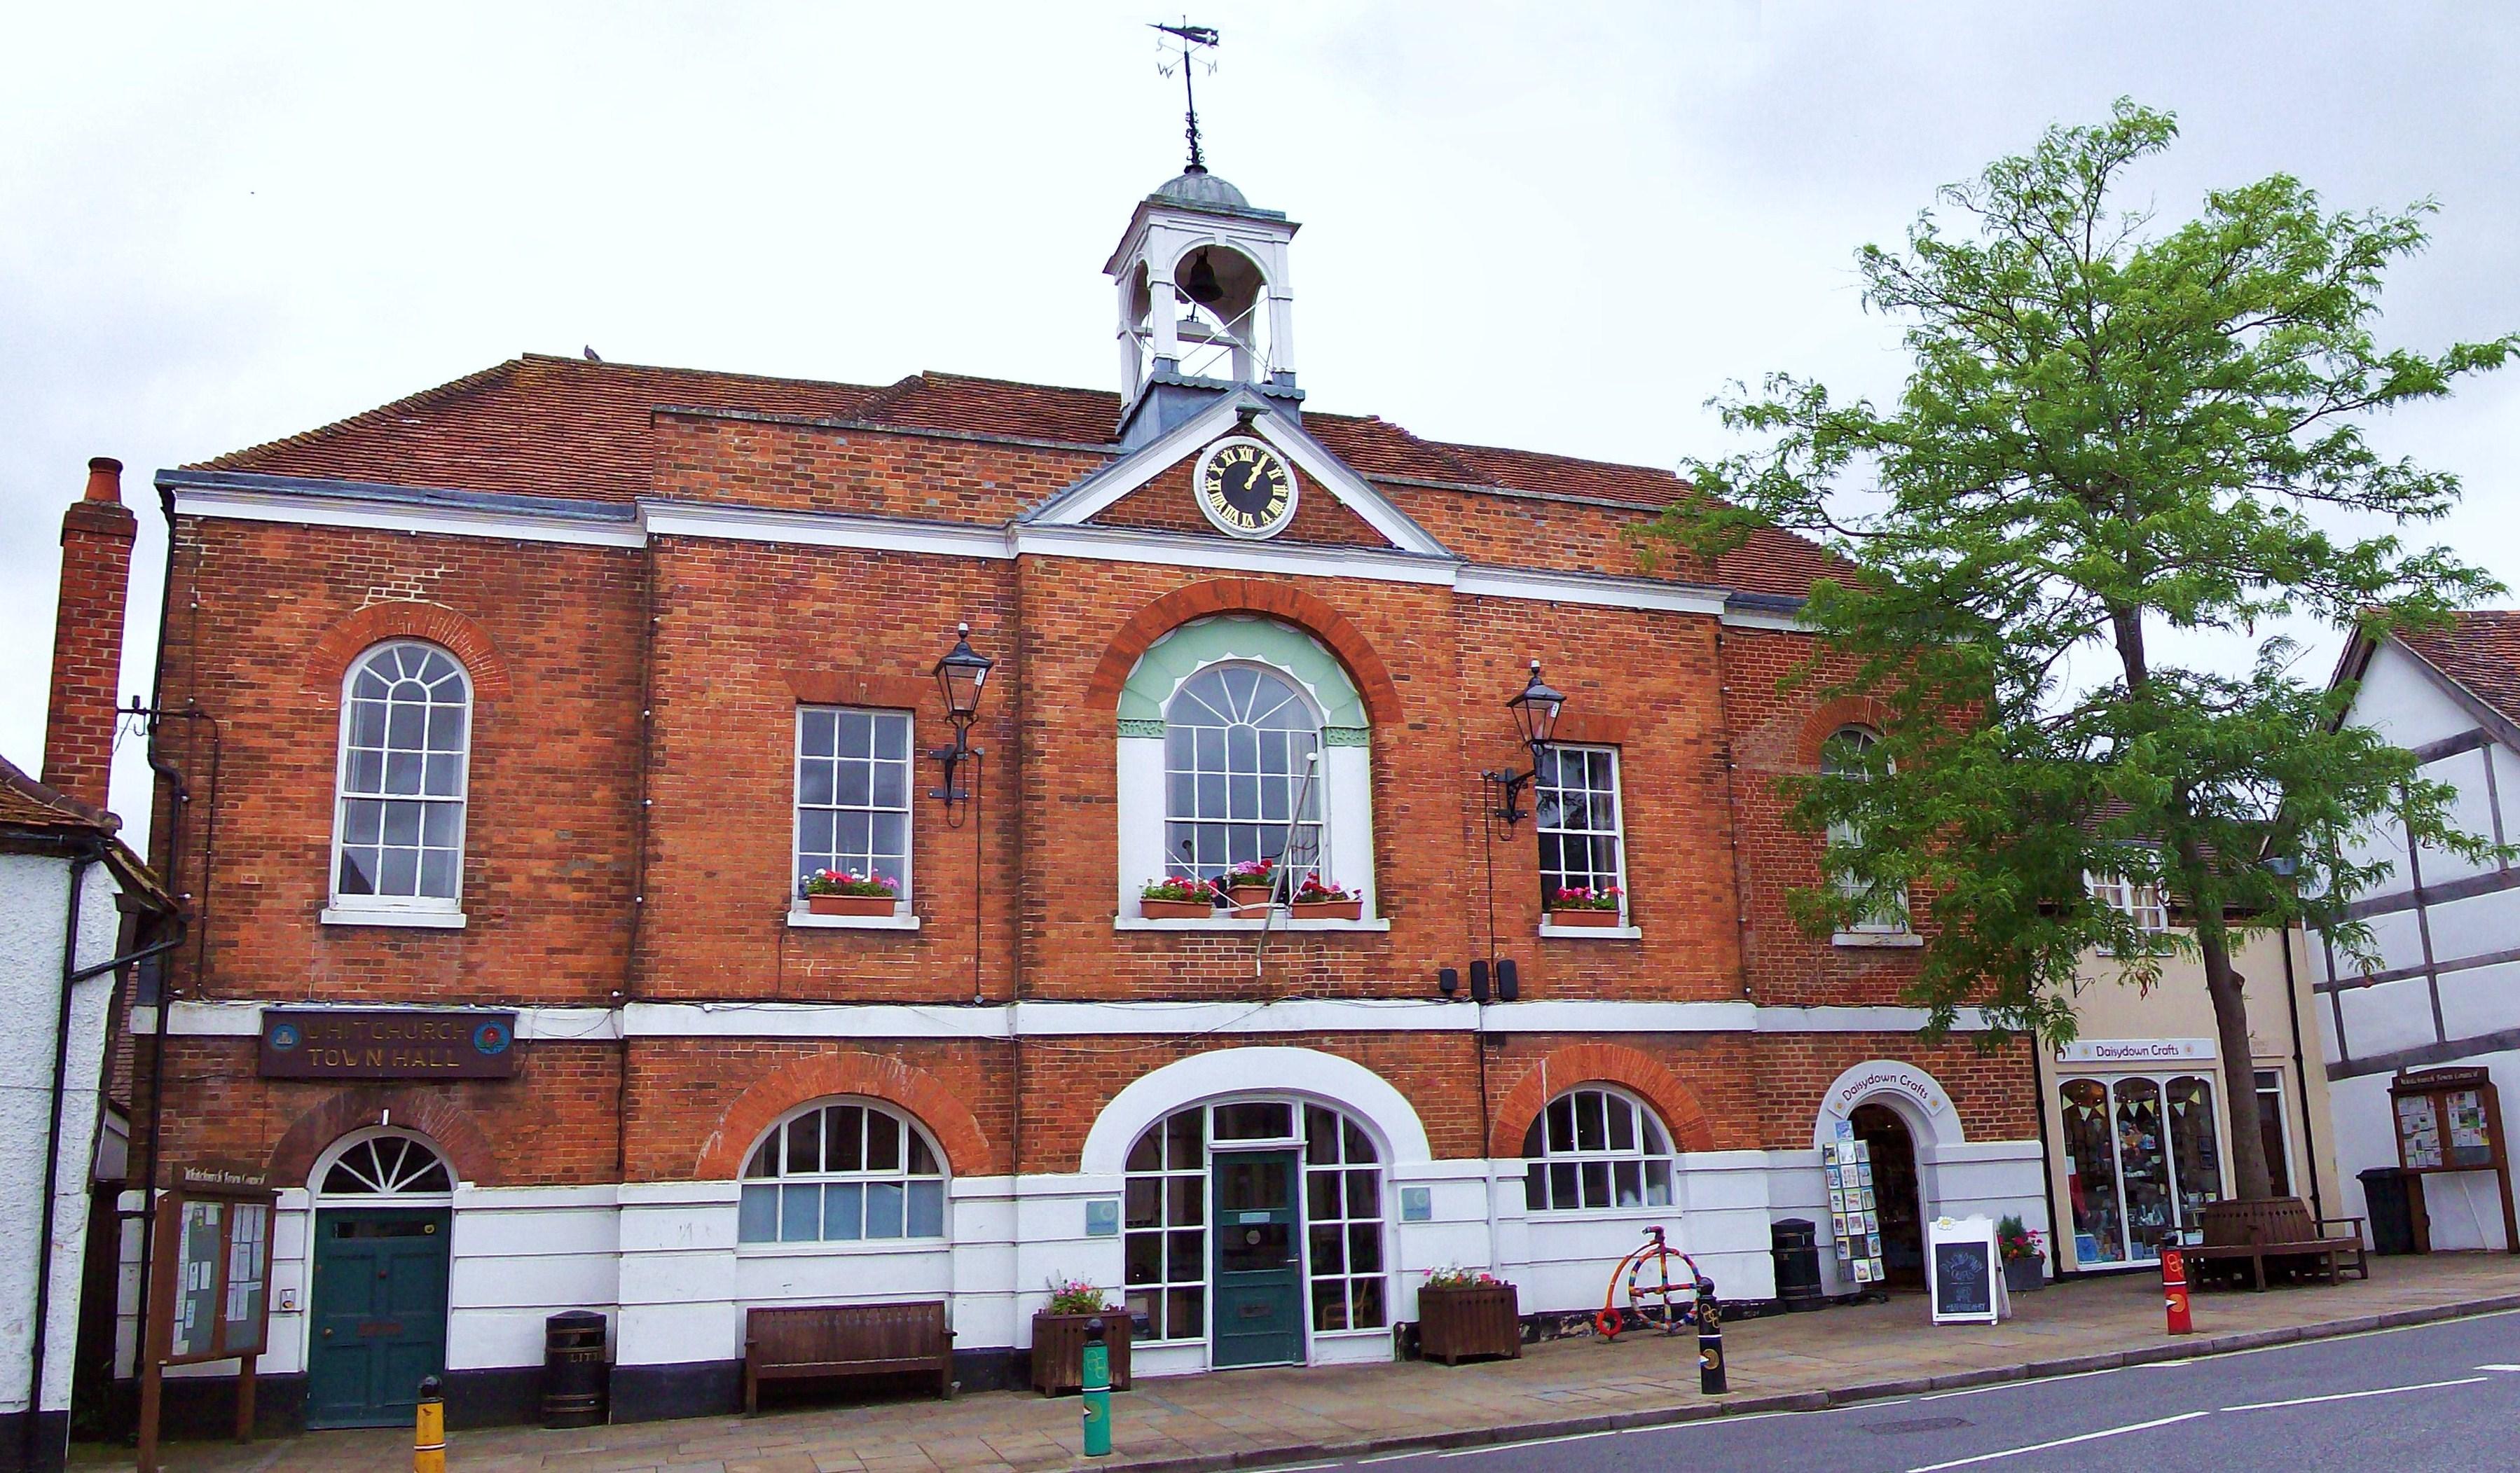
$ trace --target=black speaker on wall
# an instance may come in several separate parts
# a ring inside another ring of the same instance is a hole
[[[1509,1003],[1518,1001],[1518,965],[1512,959],[1503,959],[1497,962],[1496,977],[1496,991],[1500,1001]]]
[[[1460,972],[1456,967],[1439,967],[1438,980],[1439,994],[1446,999],[1453,999],[1458,995],[1461,984]]]
[[[1471,961],[1469,969],[1471,999],[1474,1003],[1485,1004],[1490,1001],[1490,978],[1489,963],[1483,960]]]

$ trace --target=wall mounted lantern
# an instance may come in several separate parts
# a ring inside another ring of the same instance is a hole
[[[956,647],[936,663],[933,671],[954,735],[952,745],[936,747],[927,755],[942,768],[942,786],[928,794],[945,805],[949,826],[959,826],[972,797],[969,788],[957,786],[957,777],[963,767],[979,759],[983,754],[968,743],[968,730],[975,719],[981,692],[994,662],[972,650],[968,642],[969,624],[959,624]]]
[[[1536,780],[1566,697],[1542,682],[1540,661],[1532,660],[1526,686],[1506,703],[1515,719],[1519,734],[1530,754],[1531,767],[1519,773],[1499,770],[1482,773],[1483,780],[1497,792],[1493,815],[1510,828],[1527,816],[1520,803],[1522,791]]]

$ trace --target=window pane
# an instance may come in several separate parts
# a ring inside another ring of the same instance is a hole
[[[1634,1106],[1624,1098],[1607,1096],[1609,1149],[1617,1150],[1633,1150],[1637,1148]]]
[[[1381,1328],[1386,1322],[1383,1281],[1377,1276],[1353,1279],[1350,1284],[1352,1299],[1351,1328]]]
[[[1576,1163],[1554,1163],[1549,1168],[1552,1206],[1558,1209],[1571,1209],[1582,1206],[1582,1195],[1579,1187]]]
[[[862,1236],[863,1211],[863,1186],[856,1183],[834,1183],[828,1185],[825,1218],[825,1233],[828,1240],[854,1241]]]
[[[866,1236],[871,1239],[899,1238],[904,1230],[905,1186],[899,1182],[873,1182],[866,1184]]]
[[[1575,1149],[1574,1100],[1571,1096],[1561,1096],[1548,1106],[1548,1148],[1552,1153],[1570,1152]]]
[[[397,896],[409,896],[417,893],[417,852],[410,849],[388,848],[382,851],[378,889],[379,893]]]
[[[1601,1208],[1611,1205],[1608,1175],[1608,1163],[1599,1161],[1582,1162],[1583,1201],[1586,1208]]]
[[[827,710],[800,710],[800,754],[807,756],[832,756],[836,750],[836,713]]]
[[[1636,1161],[1620,1161],[1612,1163],[1614,1204],[1623,1208],[1643,1205],[1642,1164]]]
[[[866,757],[872,754],[872,717],[866,713],[850,711],[838,713],[838,754],[843,757]]]
[[[1168,1337],[1179,1339],[1196,1338],[1203,1334],[1204,1314],[1203,1291],[1197,1287],[1169,1290],[1166,1296],[1165,1332]]]
[[[1645,1163],[1646,1206],[1669,1206],[1672,1202],[1670,1163],[1662,1160],[1650,1160]]]
[[[941,1170],[935,1156],[923,1137],[914,1129],[906,1132],[909,1158],[906,1170],[912,1176],[941,1176]]]
[[[821,1185],[809,1184],[788,1184],[781,1188],[782,1217],[780,1237],[784,1241],[811,1241],[819,1239],[821,1225]]]
[[[790,1174],[816,1173],[823,1170],[822,1111],[809,1111],[789,1121],[787,1127],[787,1171]]]
[[[875,756],[895,763],[907,763],[911,723],[906,713],[878,714],[874,723]]]
[[[1310,1270],[1315,1275],[1333,1274],[1344,1272],[1345,1259],[1343,1230],[1335,1226],[1316,1226],[1309,1229],[1310,1253]]]
[[[900,1143],[902,1125],[898,1119],[882,1112],[866,1111],[867,1171],[894,1171],[900,1169],[901,1159]]]
[[[779,1147],[781,1137],[776,1132],[764,1138],[752,1154],[743,1173],[746,1178],[768,1178],[778,1176]]]
[[[742,1189],[739,1212],[739,1241],[743,1242],[774,1242],[778,1236],[778,1186],[765,1184],[747,1184]]]
[[[833,802],[834,784],[832,764],[825,761],[805,760],[799,762],[798,777],[798,802],[803,805],[828,806]]]
[[[1308,1174],[1306,1210],[1308,1218],[1315,1220],[1335,1219],[1341,1216],[1338,1174],[1334,1172],[1314,1171]]]
[[[1307,1105],[1304,1110],[1307,1164],[1313,1165],[1335,1164],[1338,1160],[1338,1117],[1331,1111],[1316,1105]]]
[[[1216,1108],[1215,1132],[1219,1139],[1262,1139],[1290,1138],[1294,1134],[1291,1105],[1282,1102],[1243,1102],[1222,1105]]]
[[[419,891],[422,895],[438,898],[453,898],[457,892],[456,877],[457,866],[455,853],[451,850],[431,849],[423,852]]]
[[[1125,1170],[1135,1172],[1161,1170],[1162,1162],[1162,1141],[1159,1128],[1150,1128],[1134,1142],[1125,1161]]]
[[[1369,1171],[1351,1171],[1345,1174],[1347,1217],[1357,1219],[1376,1219],[1380,1217],[1378,1172]]]
[[[1194,1107],[1175,1113],[1165,1124],[1167,1143],[1167,1166],[1174,1170],[1204,1167],[1203,1140],[1203,1109]]]
[[[375,850],[344,847],[342,854],[337,890],[342,895],[367,895],[376,893],[376,882],[379,861]]]
[[[1127,1234],[1124,1246],[1124,1267],[1125,1280],[1129,1285],[1162,1283],[1163,1236],[1158,1232],[1132,1232]]]
[[[943,1235],[944,1206],[944,1187],[940,1181],[914,1181],[908,1184],[906,1235],[913,1237],[938,1237]]]
[[[1584,1092],[1575,1096],[1578,1150],[1598,1151],[1605,1148],[1604,1105],[1605,1097],[1599,1093]]]
[[[1353,1120],[1343,1121],[1342,1134],[1346,1161],[1351,1164],[1369,1164],[1379,1160],[1371,1139]]]
[[[1129,1179],[1125,1184],[1124,1207],[1125,1226],[1131,1228],[1162,1227],[1164,1181],[1158,1177]]]
[[[1202,1224],[1205,1195],[1205,1180],[1203,1175],[1173,1176],[1167,1180],[1167,1222],[1174,1227],[1196,1226]]]
[[[858,1105],[836,1105],[826,1108],[822,1113],[826,1124],[827,1167],[819,1168],[836,1172],[852,1172],[865,1169],[863,1148],[867,1112]]]
[[[1166,1276],[1171,1282],[1201,1282],[1204,1278],[1203,1244],[1204,1232],[1196,1230],[1168,1232],[1167,1238]]]
[[[1540,1211],[1548,1209],[1547,1166],[1536,1161],[1528,1167],[1525,1182],[1526,1210]]]
[[[1312,1286],[1313,1326],[1316,1331],[1342,1330],[1348,1328],[1348,1311],[1345,1280],[1340,1278],[1315,1280]]]

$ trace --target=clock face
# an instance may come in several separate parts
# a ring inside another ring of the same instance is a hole
[[[1273,447],[1257,439],[1235,436],[1212,445],[1195,465],[1192,487],[1202,511],[1218,528],[1239,538],[1265,538],[1276,534],[1292,518],[1298,488],[1291,469]]]

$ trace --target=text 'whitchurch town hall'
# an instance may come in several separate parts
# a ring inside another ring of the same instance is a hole
[[[1916,1040],[1910,918],[1815,939],[1787,920],[1785,892],[1820,880],[1822,842],[1786,827],[1774,782],[1874,713],[1778,695],[1808,647],[1793,610],[1829,560],[1812,544],[1768,533],[1717,564],[1643,571],[1627,537],[1679,490],[1668,471],[1421,439],[1386,421],[1306,412],[1294,370],[1289,220],[1196,168],[1139,202],[1110,259],[1123,351],[1118,394],[929,374],[876,387],[526,357],[297,436],[159,476],[174,515],[159,709],[203,712],[159,737],[193,796],[154,862],[204,895],[202,943],[165,968],[173,1004],[132,1014],[133,1162],[244,1161],[281,1187],[263,1393],[319,1426],[395,1421],[415,1395],[398,1368],[442,1360],[458,1416],[529,1415],[555,1310],[607,1316],[615,1418],[733,1407],[750,1308],[941,1301],[967,1385],[1003,1382],[1054,1277],[1102,1284],[1133,1314],[1135,1374],[1389,1360],[1427,1268],[1481,1265],[1518,1283],[1525,1314],[1598,1309],[1613,1263],[1661,1224],[1734,1302],[1774,1298],[1771,1223],[1817,1221],[1829,1290],[1920,1269],[1920,1216],[2013,1213],[2047,1223],[2030,1053]],[[1878,1198],[1830,1200],[1818,1146],[1866,1139]]]

